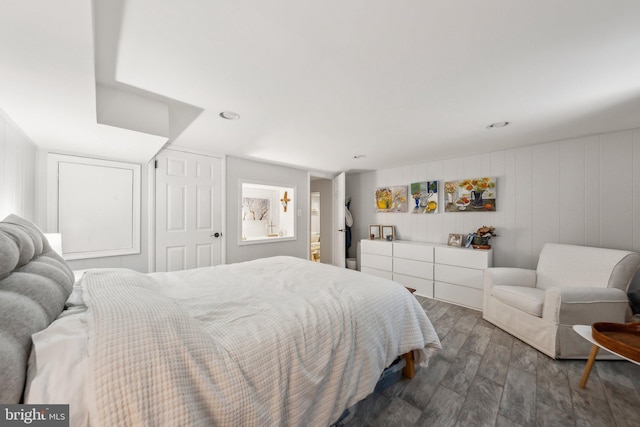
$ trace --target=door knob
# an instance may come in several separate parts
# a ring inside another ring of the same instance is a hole
[[[210,237],[214,237],[217,238],[221,236],[222,234],[218,232],[214,232],[216,233],[210,235]]]

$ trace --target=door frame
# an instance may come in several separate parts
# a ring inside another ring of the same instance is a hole
[[[199,155],[220,158],[221,162],[221,223],[222,235],[220,259],[222,265],[226,263],[226,237],[227,233],[226,222],[226,155],[217,154],[205,151],[172,145],[163,148],[156,153],[150,160],[147,165],[148,173],[148,206],[147,213],[148,227],[147,231],[148,237],[148,272],[156,272],[156,199],[155,195],[156,191],[155,166],[156,157],[162,150],[170,150]]]
[[[346,172],[341,172],[332,179],[332,196],[333,198],[332,213],[333,237],[332,242],[332,264],[342,268],[346,268],[346,256],[347,256],[345,244],[346,236],[345,211],[346,189]]]

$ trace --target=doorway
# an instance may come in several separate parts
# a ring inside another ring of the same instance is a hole
[[[332,191],[332,180],[323,178],[311,177],[310,186],[311,197],[310,216],[310,260],[328,264],[332,264],[332,246],[333,242],[332,231],[332,213],[333,205],[332,200],[333,196]]]
[[[319,255],[320,262],[335,265],[344,268],[346,264],[345,233],[345,174],[342,172],[332,179],[317,177],[310,177],[310,193],[319,193],[319,207],[317,215],[317,220],[319,224],[319,241],[317,242],[322,248]],[[310,213],[309,222],[314,222],[314,215]],[[310,242],[313,242],[315,236],[311,235]],[[314,208],[310,205],[310,211]],[[311,226],[308,231],[312,232]]]
[[[310,224],[311,228],[310,249],[310,260],[317,262],[321,262],[321,247],[320,236],[321,226],[320,222],[321,204],[321,197],[320,192],[316,191],[311,193],[311,211],[310,209],[311,217]]]

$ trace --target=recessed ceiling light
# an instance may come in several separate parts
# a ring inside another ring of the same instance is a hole
[[[238,113],[230,111],[224,111],[219,114],[220,118],[221,117],[228,120],[237,120],[241,117],[240,116]]]
[[[501,128],[506,126],[510,124],[509,122],[505,121],[503,122],[497,122],[490,124],[485,128],[489,129],[496,128]]]
[[[353,158],[356,159],[364,158],[367,156],[363,154],[357,154],[359,155],[354,155]]]

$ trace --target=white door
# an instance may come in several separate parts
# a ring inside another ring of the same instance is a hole
[[[222,253],[222,160],[219,158],[172,150],[163,150],[156,157],[157,162],[156,173],[156,271],[174,271],[216,265],[221,263]]]
[[[345,234],[346,230],[345,221],[345,173],[343,172],[334,178],[332,183],[333,191],[333,231],[332,264],[344,268],[346,264]]]

